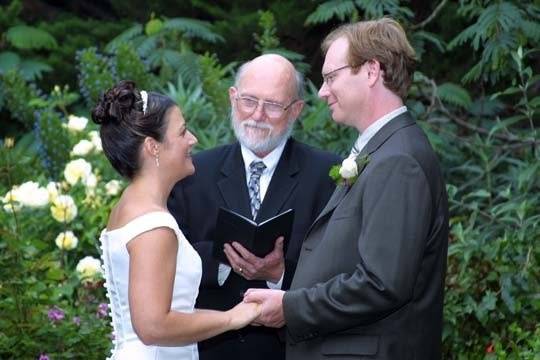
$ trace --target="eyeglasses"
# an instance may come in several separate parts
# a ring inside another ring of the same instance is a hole
[[[236,99],[239,109],[247,115],[253,114],[259,106],[262,101],[262,108],[265,114],[270,118],[278,118],[282,116],[291,106],[299,100],[297,98],[287,105],[284,105],[279,103],[262,100],[255,97],[249,96],[237,96]]]
[[[329,87],[335,79],[337,75],[337,72],[343,69],[349,68],[353,67],[350,65],[347,65],[340,67],[324,74],[322,76],[323,80],[323,84],[326,83]]]

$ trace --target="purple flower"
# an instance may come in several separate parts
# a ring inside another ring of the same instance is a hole
[[[49,355],[44,354],[46,353],[41,353],[39,356],[38,360],[50,360],[48,356]]]
[[[56,323],[61,321],[64,319],[65,315],[64,311],[56,306],[55,306],[49,310],[48,313],[48,318],[51,322]]]
[[[80,326],[81,320],[79,316],[74,316],[72,320],[75,325]]]
[[[97,308],[96,315],[99,318],[103,318],[107,317],[108,313],[108,304],[106,303],[100,303]]]

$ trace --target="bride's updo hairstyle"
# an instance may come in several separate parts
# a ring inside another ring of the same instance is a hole
[[[151,137],[160,142],[163,140],[167,127],[166,114],[169,109],[176,105],[169,97],[153,92],[148,92],[146,104],[141,93],[136,87],[133,81],[123,80],[101,95],[91,115],[94,122],[101,125],[100,132],[103,150],[113,167],[124,177],[132,179],[139,169],[139,152],[145,137]]]

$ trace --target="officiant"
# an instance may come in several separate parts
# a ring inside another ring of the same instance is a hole
[[[334,185],[328,174],[330,167],[341,161],[336,155],[316,149],[295,140],[291,137],[293,127],[303,108],[303,80],[301,75],[287,59],[275,54],[265,54],[242,65],[237,72],[234,86],[229,89],[231,120],[237,142],[198,153],[194,156],[195,174],[176,184],[168,201],[168,207],[186,236],[201,256],[203,264],[203,277],[196,307],[221,310],[227,309],[242,300],[243,293],[249,288],[288,289],[295,270],[303,239],[308,229],[328,200],[334,189]],[[215,226],[220,206],[232,210],[259,223],[290,208],[294,209],[295,216],[286,254],[283,250],[283,240],[278,238],[272,251],[264,257],[257,257],[233,240],[222,248],[229,264],[219,262],[212,253],[213,242],[221,230]],[[200,360],[237,359],[279,360],[285,358],[284,345],[276,330],[263,327],[248,327],[240,331],[226,333],[199,344]]]

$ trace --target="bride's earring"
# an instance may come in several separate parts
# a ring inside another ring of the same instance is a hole
[[[160,166],[159,163],[159,152],[156,152],[155,157],[156,166],[158,167]]]

